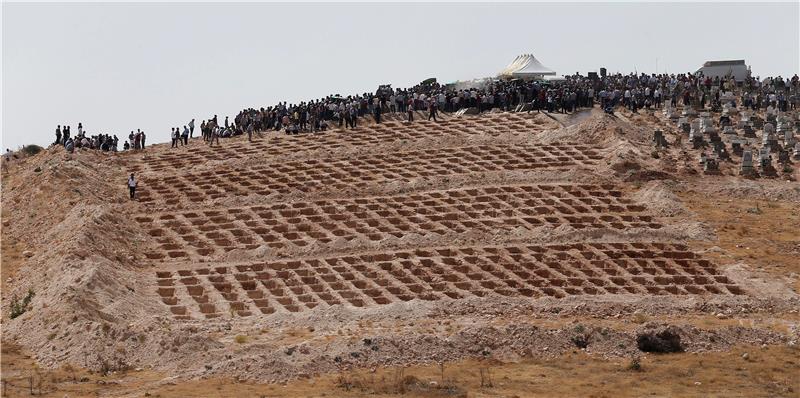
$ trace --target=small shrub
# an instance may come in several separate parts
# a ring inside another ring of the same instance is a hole
[[[243,344],[247,342],[247,336],[242,335],[239,335],[235,336],[235,342],[239,344]]]
[[[648,321],[648,317],[644,313],[638,312],[640,313],[635,313],[633,317],[633,321],[638,324],[642,324]]]
[[[643,371],[640,358],[635,356],[631,358],[631,362],[627,365],[627,370],[632,371],[640,372]]]
[[[30,303],[35,294],[33,290],[29,289],[25,297],[21,301],[15,296],[12,297],[10,305],[10,318],[14,319],[18,317],[27,311]]]
[[[571,338],[572,343],[578,348],[580,349],[584,349],[588,347],[589,343],[589,341],[588,336],[584,335],[576,335]]]
[[[756,206],[757,207],[746,209],[747,213],[759,215],[763,213],[763,212],[758,205],[757,203]]]
[[[23,146],[23,148],[19,151],[28,156],[32,156],[37,154],[43,150],[44,149],[40,146],[36,145],[26,145],[28,146]]]
[[[637,345],[639,349],[644,352],[661,353],[670,353],[683,352],[680,336],[677,331],[670,327],[657,333],[655,332],[646,332],[642,333],[637,336]]]

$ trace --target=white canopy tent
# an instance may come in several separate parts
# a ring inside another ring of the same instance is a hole
[[[556,72],[544,66],[531,54],[524,54],[518,56],[505,68],[498,74],[499,77],[514,78],[541,78],[545,76],[552,76],[556,75]]]

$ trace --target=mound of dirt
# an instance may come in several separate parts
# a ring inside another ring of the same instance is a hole
[[[640,203],[647,205],[650,210],[656,214],[663,217],[689,216],[689,212],[681,202],[681,200],[672,192],[671,183],[663,181],[651,181],[645,184],[631,196]]]

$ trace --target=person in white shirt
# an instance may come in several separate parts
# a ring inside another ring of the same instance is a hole
[[[131,173],[128,179],[127,183],[128,189],[129,187],[130,200],[134,200],[135,198],[135,192],[137,185],[137,181],[136,181],[133,173]]]
[[[171,148],[177,148],[178,145],[177,145],[179,133],[176,128],[172,128],[171,134],[171,138],[172,142]]]

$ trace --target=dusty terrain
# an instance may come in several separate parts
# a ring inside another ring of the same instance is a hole
[[[778,166],[776,176],[749,179],[739,175],[737,155],[716,174],[705,174],[697,162],[700,153],[661,111],[607,116],[596,110],[570,115],[495,113],[408,124],[394,119],[354,130],[290,136],[267,132],[250,143],[240,137],[223,141],[221,148],[209,148],[196,139],[178,150],[159,144],[137,153],[108,154],[85,151],[69,154],[57,147],[12,163],[2,177],[2,296],[3,380],[23,389],[38,376],[42,391],[54,395],[158,396],[365,396],[373,394],[439,396],[585,396],[654,395],[797,396],[800,309],[800,189],[797,168]],[[644,353],[637,344],[639,336],[666,330],[679,335],[682,354]],[[141,180],[138,200],[129,202],[124,180],[131,171]],[[12,298],[20,299],[33,292],[23,314],[10,319]],[[654,129],[662,129],[671,146],[658,150],[652,143]]]

